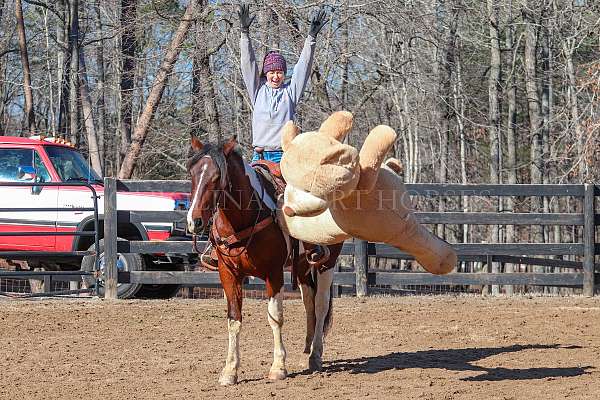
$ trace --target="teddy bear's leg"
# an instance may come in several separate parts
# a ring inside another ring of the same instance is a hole
[[[375,185],[379,174],[380,167],[386,155],[391,148],[396,138],[396,133],[391,127],[384,125],[379,125],[371,130],[364,142],[359,154],[360,174],[360,178],[357,189],[367,191],[371,191]]]
[[[409,253],[415,257],[417,261],[429,272],[435,274],[446,274],[453,270],[457,262],[457,257],[456,253],[448,243],[434,235],[423,226],[417,222],[412,213],[406,217],[404,234],[398,235],[393,242],[387,242],[391,245]]]

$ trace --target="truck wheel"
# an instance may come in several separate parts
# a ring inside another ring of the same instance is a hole
[[[141,271],[145,269],[143,260],[140,254],[130,253],[117,253],[117,265],[118,271]],[[117,286],[117,295],[119,299],[123,299],[132,298],[142,286],[141,284],[131,284],[119,283]],[[94,256],[85,256],[81,263],[81,271],[94,271]],[[101,239],[99,243],[100,252],[99,256],[99,269],[103,272],[105,267],[104,256],[104,239]],[[90,287],[95,285],[95,278],[91,276],[83,276],[83,282],[86,287]],[[101,278],[99,285],[98,292],[100,296],[104,296],[104,283]],[[96,250],[93,244],[88,250],[92,251]],[[124,241],[124,239],[118,238],[117,241]]]
[[[144,284],[136,294],[135,298],[152,299],[168,299],[176,296],[182,285],[174,284]],[[184,271],[185,269],[183,263],[166,263],[156,264],[149,260],[147,260],[147,269],[157,271],[165,270],[170,271]]]

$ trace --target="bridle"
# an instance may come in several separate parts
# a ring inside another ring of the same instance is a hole
[[[259,221],[261,214],[261,208],[256,210],[256,217],[253,224],[249,227],[225,237],[218,232],[217,226],[214,222],[215,216],[224,202],[223,198],[226,192],[232,193],[232,184],[228,173],[229,165],[226,157],[224,154],[224,166],[219,168],[221,176],[219,187],[219,194],[213,201],[213,206],[210,211],[211,217],[204,225],[201,236],[205,234],[207,226],[212,225],[209,234],[209,238],[217,252],[232,258],[238,257],[247,250],[256,234],[271,225],[275,223],[276,219],[273,211],[266,217]],[[252,190],[251,203],[255,195],[262,199],[265,193],[264,186],[261,181],[261,189],[262,193],[259,194],[253,186]],[[195,252],[200,253],[197,244],[199,234],[193,234],[193,248]],[[236,252],[232,251],[233,246],[242,242],[246,243]]]

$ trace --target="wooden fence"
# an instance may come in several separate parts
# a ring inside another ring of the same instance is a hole
[[[582,287],[584,295],[593,297],[595,284],[600,282],[600,266],[595,264],[595,256],[600,253],[600,245],[596,243],[596,226],[600,224],[600,216],[595,209],[595,197],[600,195],[600,187],[591,184],[571,185],[484,185],[434,184],[406,184],[410,195],[433,197],[438,196],[466,196],[573,197],[580,203],[582,212],[574,213],[509,213],[487,212],[415,212],[418,221],[425,224],[514,225],[554,225],[583,227],[583,241],[576,243],[458,243],[453,245],[461,261],[472,261],[514,263],[551,267],[570,268],[577,272],[561,273],[454,273],[438,276],[427,273],[403,272],[368,272],[368,256],[402,259],[411,259],[412,257],[388,245],[361,241],[345,242],[342,255],[354,255],[354,272],[335,272],[334,284],[355,286],[357,296],[367,296],[369,285],[528,285]],[[157,222],[186,220],[186,211],[155,212],[151,211],[121,211],[117,209],[116,189],[140,192],[190,192],[189,181],[118,181],[113,178],[105,178],[104,237],[106,268],[105,274],[106,298],[116,298],[117,282],[151,284],[177,284],[203,286],[214,286],[219,284],[218,274],[205,272],[153,271],[136,271],[118,274],[116,266],[117,253],[193,253],[190,241],[117,241],[117,223],[122,222]],[[538,256],[574,256],[583,257],[583,262],[542,258]],[[290,283],[290,275],[286,274],[286,282]],[[200,249],[206,243],[199,243]]]

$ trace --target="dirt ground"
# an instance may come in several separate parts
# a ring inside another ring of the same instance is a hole
[[[326,343],[323,373],[310,374],[305,371],[306,356],[302,352],[304,337],[304,310],[299,300],[285,302],[286,320],[284,330],[290,376],[287,380],[273,383],[264,379],[272,358],[272,335],[266,320],[266,301],[245,301],[241,348],[242,358],[241,381],[236,387],[220,388],[216,380],[224,361],[227,337],[223,300],[126,301],[113,303],[97,300],[0,301],[0,399],[268,399],[272,398],[301,399],[600,399],[600,299],[523,297],[490,299],[466,297],[343,298],[335,300],[334,328]]]

